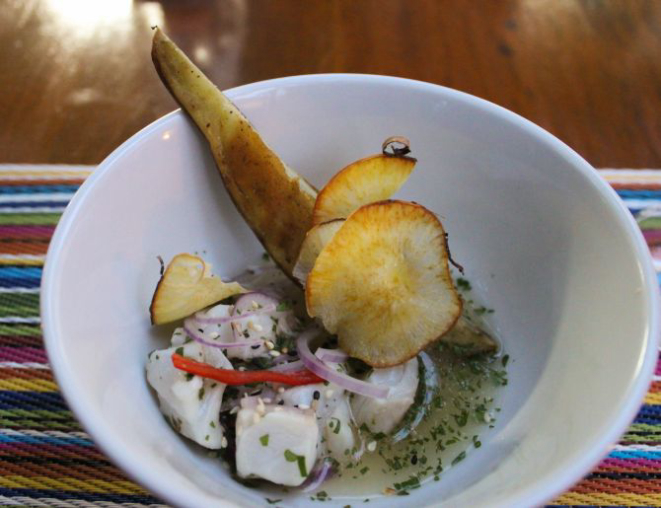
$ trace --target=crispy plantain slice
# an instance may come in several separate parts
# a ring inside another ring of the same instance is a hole
[[[266,144],[244,115],[238,109],[186,56],[158,27],[154,35],[152,49],[152,60],[161,79],[174,98],[192,118],[208,141],[224,184],[237,208],[276,263],[290,276],[302,242],[307,231],[311,226],[312,212],[317,192],[308,182],[288,167]]]
[[[404,184],[415,167],[416,159],[407,156],[379,154],[361,159],[347,166],[340,171],[326,184],[317,197],[314,208],[313,221],[315,225],[335,219],[348,217],[352,212],[367,204],[388,199]]]
[[[236,294],[247,292],[242,286],[235,282],[226,283],[211,274],[211,266],[195,255],[185,254],[176,255],[168,265],[157,286],[150,307],[151,324],[157,325],[172,322],[186,317],[202,309]]]
[[[351,214],[320,253],[307,279],[306,288],[306,301],[308,312],[312,317],[319,317],[327,330],[338,335],[339,344],[350,356],[358,358],[375,367],[386,367],[400,364],[414,356],[427,345],[447,332],[456,322],[462,312],[462,302],[454,286],[450,273],[443,227],[435,215],[420,205],[401,201],[383,201],[363,206]]]

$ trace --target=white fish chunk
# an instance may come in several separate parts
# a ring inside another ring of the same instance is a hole
[[[383,399],[372,398],[359,395],[354,396],[351,403],[351,407],[357,424],[361,427],[364,423],[372,432],[388,434],[393,431],[413,403],[417,390],[419,378],[419,368],[417,356],[404,364],[393,367],[378,369],[374,369],[365,381],[378,385],[391,387],[388,397]]]
[[[297,486],[303,483],[315,464],[318,452],[319,432],[314,411],[276,405],[260,405],[253,407],[242,407],[237,414],[236,425],[236,465],[238,475],[243,478],[259,477],[280,485]]]
[[[356,437],[354,431],[355,425],[353,421],[346,391],[333,383],[327,385],[320,383],[291,388],[282,393],[280,398],[288,406],[311,408],[316,412],[321,437],[320,450],[321,456],[329,456],[341,463],[349,462],[352,457],[352,451],[356,446]]]
[[[177,352],[182,355],[219,368],[232,369],[232,365],[219,349],[206,347],[196,342],[183,343],[185,339],[182,328],[174,331],[172,347],[150,353],[146,366],[148,382],[157,393],[161,411],[173,427],[180,433],[206,448],[213,449],[220,449],[224,432],[219,421],[220,408],[225,388],[225,384],[195,376],[191,376],[173,367],[171,358],[173,353]]]

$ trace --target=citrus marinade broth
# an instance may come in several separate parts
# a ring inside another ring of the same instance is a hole
[[[443,472],[466,458],[470,451],[481,447],[480,435],[485,429],[493,428],[500,409],[497,405],[500,389],[507,384],[506,367],[510,356],[500,351],[496,358],[492,355],[462,356],[459,349],[439,342],[432,345],[425,350],[433,362],[438,376],[438,389],[422,422],[408,437],[393,445],[387,436],[373,435],[363,428],[361,434],[368,449],[359,462],[344,467],[316,491],[309,494],[311,499],[321,501],[337,498],[368,498],[385,495],[404,495],[425,483],[438,480]],[[242,283],[257,290],[267,287],[279,290],[294,302],[299,317],[305,316],[303,293],[272,264],[257,267],[238,280]],[[471,286],[464,278],[458,278],[457,285],[463,296],[466,314],[473,323],[484,329],[483,316],[494,311],[475,304],[470,296]],[[420,404],[420,389],[410,412]],[[282,492],[291,492],[291,488]]]
[[[409,437],[395,444],[391,444],[386,437],[376,440],[376,450],[372,453],[366,453],[358,464],[347,467],[321,486],[321,498],[316,493],[314,499],[322,499],[326,497],[369,497],[386,494],[396,494],[403,495],[425,483],[439,479],[443,471],[465,459],[470,450],[481,447],[480,435],[486,428],[493,427],[498,414],[497,397],[499,389],[506,384],[505,367],[508,357],[466,359],[454,354],[449,347],[437,344],[425,350],[434,361],[440,380],[439,389],[424,420]],[[367,435],[368,443],[373,440]]]

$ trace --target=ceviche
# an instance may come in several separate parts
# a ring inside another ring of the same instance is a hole
[[[267,488],[301,489],[318,501],[335,496],[403,495],[440,475],[481,445],[480,430],[493,425],[498,413],[497,390],[507,384],[505,368],[509,358],[488,328],[485,317],[494,311],[473,301],[471,285],[451,255],[449,237],[437,214],[418,203],[392,199],[417,166],[406,137],[387,138],[378,153],[356,161],[339,170],[319,191],[288,166],[267,146],[245,117],[160,30],[156,30],[152,56],[160,77],[209,141],[224,185],[240,213],[266,249],[263,260],[229,282],[221,279],[201,256],[183,253],[162,264],[161,275],[149,309],[152,325],[175,324],[169,345],[149,353],[146,364],[147,381],[155,391],[161,412],[175,431],[218,456],[238,481]]]

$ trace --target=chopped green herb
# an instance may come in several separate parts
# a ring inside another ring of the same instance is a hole
[[[290,310],[291,310],[292,307],[290,302],[284,301],[278,304],[275,311],[282,312]]]
[[[178,347],[175,351],[176,354],[182,356],[184,356],[184,348],[182,347]]]
[[[185,375],[186,381],[191,381],[193,379],[194,375],[191,373],[186,373]]]
[[[266,252],[265,251],[262,255],[262,260],[265,261],[269,261],[270,257],[268,253]]]
[[[467,452],[463,451],[453,459],[451,464],[454,465],[455,465],[465,459],[466,455],[466,453]]]
[[[264,434],[259,438],[261,445],[265,447],[268,446],[269,440],[269,434]]]
[[[338,418],[334,417],[332,417],[329,422],[329,426],[333,432],[335,434],[339,434],[341,426],[341,422]]]
[[[323,491],[319,491],[316,495],[311,497],[311,499],[321,501],[326,501],[331,499],[327,492]]]
[[[276,504],[282,501],[282,499],[275,499],[265,498],[268,504]]]
[[[204,387],[201,387],[198,392],[198,399],[201,400],[203,399],[205,392],[205,391]]]
[[[472,289],[470,282],[466,279],[465,279],[461,277],[457,279],[457,286],[458,286],[460,290],[469,291]]]
[[[216,428],[216,425],[214,421],[212,421],[211,420],[210,425],[212,428]]]
[[[506,367],[508,363],[510,358],[509,354],[507,354],[503,356],[501,360],[501,363],[503,367]]]
[[[300,474],[302,477],[306,477],[308,474],[304,456],[295,454],[295,453],[288,449],[284,450],[284,458],[289,462],[297,462]]]

